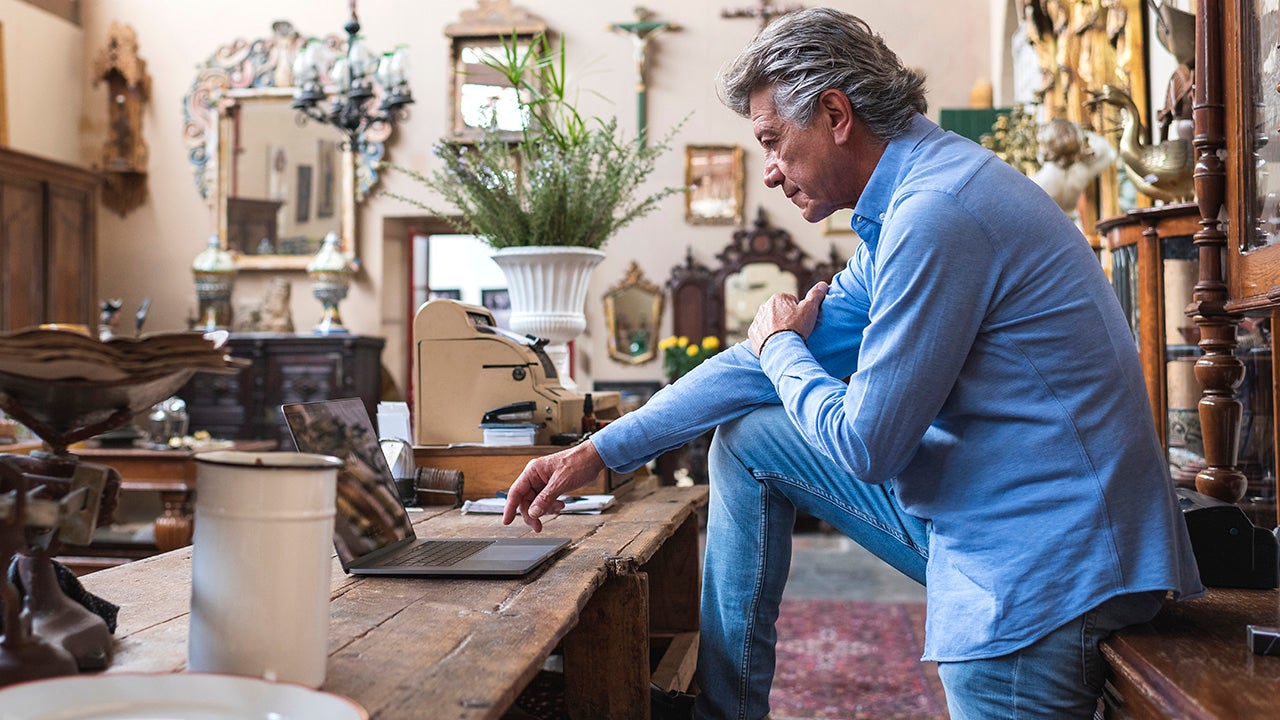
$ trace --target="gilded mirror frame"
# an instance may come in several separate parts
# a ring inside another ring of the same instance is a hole
[[[636,262],[632,259],[623,278],[604,294],[604,312],[608,338],[607,345],[610,358],[623,364],[640,366],[657,358],[657,347],[664,302],[664,294],[661,288],[648,280]],[[647,341],[640,351],[633,350],[629,345],[624,347],[620,338],[620,316],[619,307],[621,296],[630,291],[638,291],[648,294],[652,298],[648,306],[647,326],[640,329],[647,332]]]
[[[475,142],[483,135],[480,127],[468,125],[464,119],[463,104],[467,73],[464,55],[468,49],[478,47],[489,48],[502,46],[503,42],[515,36],[518,43],[527,44],[537,35],[549,32],[546,23],[522,7],[511,5],[510,0],[477,0],[477,8],[461,11],[459,20],[446,26],[445,34],[450,40],[450,55],[448,61],[449,81],[448,126],[451,139],[460,142]],[[506,141],[513,142],[520,138],[522,131],[508,130],[499,133]]]
[[[743,148],[736,145],[687,145],[685,152],[685,214],[687,223],[697,225],[730,225],[741,226],[744,222],[745,173]]]
[[[241,38],[220,47],[198,67],[196,77],[183,102],[185,144],[196,188],[212,212],[212,224],[224,248],[228,248],[228,196],[230,139],[234,128],[233,111],[239,104],[256,98],[279,99],[292,98],[292,63],[305,39],[288,21],[273,22],[271,37],[248,40]],[[376,186],[391,126],[377,125],[365,135],[366,143],[357,154],[344,147],[342,135],[335,129],[332,134],[339,147],[335,171],[339,180],[336,202],[340,220],[342,251],[353,260],[356,253],[357,207]],[[305,270],[313,255],[252,255],[233,252],[238,270]],[[319,39],[332,56],[345,51],[346,38],[335,33]]]

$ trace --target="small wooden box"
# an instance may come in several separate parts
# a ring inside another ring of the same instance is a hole
[[[498,491],[507,491],[531,459],[566,449],[560,446],[539,445],[535,446],[414,446],[414,466],[458,470],[462,472],[464,499],[471,500],[494,497]],[[576,490],[579,494],[615,494],[633,480],[634,473],[621,474],[605,468],[594,482]]]

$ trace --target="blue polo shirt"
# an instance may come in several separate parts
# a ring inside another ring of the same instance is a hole
[[[863,241],[845,269],[836,274],[808,342],[791,332],[773,336],[759,359],[743,343],[728,349],[592,437],[607,466],[627,471],[719,424],[766,403],[781,403],[802,435],[850,474],[850,482],[891,483],[904,510],[931,523],[927,580],[928,614],[924,660],[950,661],[994,657],[1020,649],[1112,596],[1170,589],[1178,598],[1203,593],[1163,452],[1158,444],[1133,336],[1091,247],[1054,201],[1027,178],[982,148],[917,115],[907,132],[889,143],[855,209],[853,225]]]

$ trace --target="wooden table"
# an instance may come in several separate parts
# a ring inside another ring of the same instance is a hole
[[[323,689],[348,696],[362,704],[376,720],[423,718],[500,718],[557,647],[563,648],[567,707],[572,718],[648,718],[650,677],[667,686],[687,684],[696,652],[699,592],[698,510],[707,500],[707,488],[675,488],[640,482],[603,515],[564,516],[548,520],[545,532],[575,540],[554,561],[522,579],[444,579],[347,576],[333,559],[328,673]],[[85,587],[121,606],[115,658],[107,672],[181,672],[185,667],[191,548],[185,548],[83,577]],[[522,535],[531,532],[522,524],[503,527],[494,515],[462,515],[458,510],[428,510],[414,523],[420,536]],[[674,638],[656,670],[650,670],[650,637]]]
[[[1280,592],[1273,590],[1211,589],[1205,597],[1197,600],[1168,604],[1151,623],[1124,629],[1103,643],[1102,650],[1113,672],[1107,688],[1108,718],[1176,719],[1187,720],[1270,718],[1280,713],[1280,656],[1254,655],[1246,645],[1246,625],[1280,626]]]
[[[74,446],[68,450],[82,461],[110,466],[121,474],[121,492],[146,491],[159,493],[163,509],[154,524],[156,546],[162,552],[190,545],[193,533],[193,505],[197,471],[194,457],[198,451],[187,449],[149,449],[134,447],[104,447],[87,443]],[[277,449],[276,440],[236,440],[232,449],[250,452],[261,452]]]

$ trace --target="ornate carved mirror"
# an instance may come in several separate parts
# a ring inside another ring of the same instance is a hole
[[[390,126],[376,126],[365,135],[367,143],[358,155],[343,146],[341,134],[331,127],[303,120],[290,106],[293,95],[292,63],[304,40],[289,22],[274,22],[272,36],[251,41],[239,39],[219,48],[198,69],[196,79],[184,102],[184,133],[196,186],[213,211],[213,224],[224,246],[232,252],[240,269],[304,269],[329,231],[339,232],[345,255],[355,255],[356,207],[378,182],[378,166],[383,157]],[[333,34],[320,40],[327,53],[343,53],[347,39]]]
[[[751,229],[735,230],[732,241],[716,256],[721,265],[713,271],[696,260],[690,247],[684,263],[673,268],[666,285],[671,298],[674,335],[692,338],[715,336],[727,345],[745,339],[747,330],[761,302],[776,292],[790,292],[801,296],[818,280],[829,280],[844,264],[833,244],[828,259],[810,267],[808,255],[793,243],[791,236],[785,230],[770,227],[761,207]]]
[[[761,208],[751,229],[743,229],[735,232],[731,243],[717,256],[722,265],[714,276],[722,297],[723,341],[727,345],[743,340],[759,306],[774,293],[785,292],[801,295],[813,284],[807,254],[793,243],[790,235],[785,230],[770,227]]]
[[[608,332],[608,349],[611,359],[625,364],[636,365],[647,363],[656,357],[656,348],[663,303],[663,293],[661,289],[647,280],[636,262],[632,260],[623,279],[604,295],[605,320]]]

